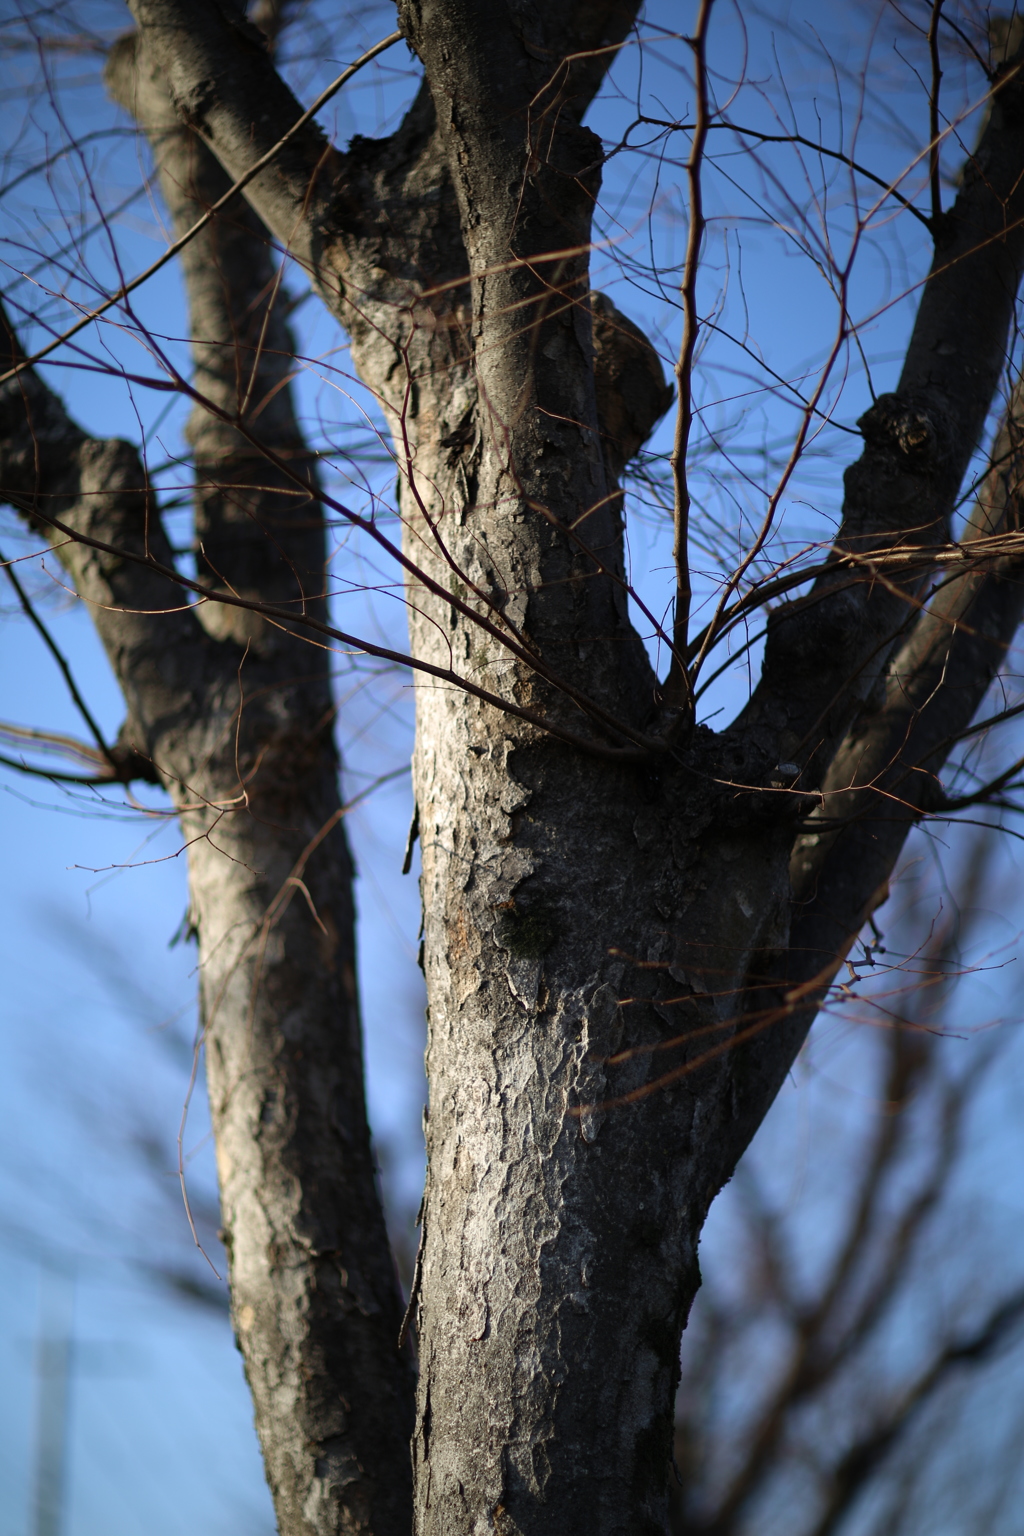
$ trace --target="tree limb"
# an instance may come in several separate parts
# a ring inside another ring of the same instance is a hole
[[[910,828],[930,809],[943,803],[935,778],[954,742],[968,726],[1003,663],[1024,611],[1024,561],[1013,555],[989,571],[974,570],[950,580],[920,614],[888,669],[883,700],[877,710],[865,709],[847,733],[822,782],[819,802],[796,840],[790,862],[792,905],[788,948],[783,960],[784,981],[772,983],[770,959],[752,985],[747,1007],[767,1010],[772,1024],[735,1053],[736,1145],[725,1150],[725,1159],[738,1156],[782,1083],[844,956],[869,915],[888,896],[888,883]],[[996,466],[987,477],[972,516],[970,534],[982,539],[1003,528],[1013,531],[1021,525],[1021,487],[1024,482],[1024,389],[1018,384],[992,456]]]
[[[1024,262],[1024,87],[1019,55],[995,79],[992,113],[953,208],[944,216],[897,391],[879,398],[859,423],[867,444],[862,458],[847,471],[843,522],[834,549],[867,555],[881,544],[943,542],[964,473],[977,445],[1006,356],[1009,331]],[[856,707],[869,696],[912,609],[921,578],[887,588],[874,584],[834,591],[827,571],[816,581],[811,603],[779,609],[770,619],[764,671],[753,698],[736,725],[776,735],[784,760],[809,763],[808,786],[820,778]]]
[[[71,419],[58,399],[32,370],[24,370],[0,387],[0,494],[49,537],[79,596],[86,602],[129,706],[128,743],[153,761],[159,740],[190,707],[196,678],[208,675],[211,659],[208,643],[191,611],[183,611],[177,586],[148,562],[171,569],[174,561],[137,451],[124,441],[91,439]],[[5,312],[0,307],[0,361],[18,366],[25,357]],[[113,558],[103,554],[97,545],[124,552],[130,558]],[[69,536],[53,536],[54,520],[60,521]],[[94,541],[94,546],[78,541],[78,534]]]

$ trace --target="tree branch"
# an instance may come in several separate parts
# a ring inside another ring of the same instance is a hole
[[[0,495],[47,535],[77,592],[88,606],[128,704],[128,740],[144,757],[153,758],[158,737],[189,704],[197,678],[205,675],[209,664],[208,644],[192,613],[182,611],[179,593],[173,582],[173,558],[136,450],[123,441],[90,439],[70,418],[59,400],[29,368],[0,386]],[[0,362],[19,366],[25,357],[4,311],[0,306]],[[128,558],[101,558],[100,549],[123,552]],[[55,522],[61,522],[60,537],[54,536]]]
[[[847,471],[843,522],[834,550],[866,556],[881,545],[941,543],[1006,359],[1007,342],[1024,259],[1024,84],[1019,58],[998,73],[992,113],[953,208],[944,217],[897,392],[880,397],[859,423],[867,444],[862,458]],[[855,709],[869,696],[912,609],[922,576],[894,585],[836,589],[827,571],[800,607],[781,607],[770,619],[763,678],[736,727],[774,733],[784,760],[808,764],[807,785],[820,778]]]
[[[796,840],[790,862],[792,905],[788,947],[777,963],[783,973],[774,984],[768,959],[745,1004],[756,1015],[768,1008],[773,1022],[736,1051],[734,1060],[735,1142],[723,1148],[723,1166],[738,1157],[777,1092],[826,995],[841,961],[872,911],[887,898],[889,880],[909,830],[936,801],[936,775],[955,741],[969,724],[1004,661],[1024,611],[1024,564],[1018,555],[987,571],[971,571],[948,582],[918,617],[888,670],[882,703],[875,711],[865,710],[846,735],[822,783],[819,803]],[[1021,488],[1024,483],[1024,387],[1018,385],[996,444],[993,468],[982,487],[964,547],[1004,527],[1013,532],[1022,522]]]
[[[939,25],[944,0],[932,0],[932,9],[927,38],[931,68],[931,83],[929,95],[929,178],[931,197],[931,226],[934,232],[939,232],[942,213],[940,170],[941,147],[939,97],[942,74],[940,62]]]
[[[673,447],[670,459],[674,491],[674,533],[673,556],[676,582],[673,655],[665,690],[668,704],[694,711],[693,686],[685,662],[689,633],[691,598],[691,580],[689,564],[689,523],[691,502],[686,463],[694,415],[693,398],[693,368],[699,330],[697,284],[705,226],[702,190],[703,160],[709,125],[709,103],[706,46],[713,0],[702,0],[690,44],[694,61],[696,100],[696,119],[686,168],[690,214],[681,289],[683,327],[676,369],[678,400]]]

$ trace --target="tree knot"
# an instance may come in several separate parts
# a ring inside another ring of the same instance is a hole
[[[904,467],[920,473],[930,471],[941,456],[940,433],[933,418],[923,409],[892,392],[880,396],[856,423],[868,446],[893,453],[901,459]]]
[[[618,479],[625,465],[637,455],[658,421],[674,401],[675,389],[666,383],[661,361],[653,345],[636,324],[621,313],[606,295],[593,291],[589,296],[592,319],[595,383],[599,424],[605,448],[611,458],[614,477]]]

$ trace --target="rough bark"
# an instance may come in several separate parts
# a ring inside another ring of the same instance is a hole
[[[420,1376],[415,1440],[415,1528],[424,1535],[664,1532],[679,1336],[698,1283],[696,1244],[708,1206],[771,1104],[834,971],[882,888],[923,801],[907,777],[932,772],[986,688],[1020,613],[1015,571],[966,578],[943,600],[959,608],[915,615],[916,588],[824,581],[773,621],[764,679],[751,706],[729,731],[680,733],[627,615],[618,472],[664,405],[664,387],[630,328],[590,295],[587,253],[601,151],[580,119],[638,8],[631,3],[405,0],[398,14],[426,80],[397,134],[338,153],[309,125],[246,190],[258,217],[301,262],[351,336],[354,360],[386,413],[398,457],[412,651],[419,664],[459,670],[510,708],[420,679],[414,776],[423,857],[424,959],[430,1009],[428,1167],[418,1301]],[[372,1184],[360,1106],[355,999],[345,981],[347,854],[334,831],[302,875],[328,939],[298,898],[266,915],[336,803],[323,746],[327,682],[304,653],[304,681],[284,688],[272,657],[289,641],[257,628],[242,673],[248,697],[288,697],[297,735],[275,734],[270,703],[246,707],[241,775],[229,764],[224,729],[239,716],[237,684],[221,674],[218,711],[177,777],[188,786],[187,822],[206,841],[196,857],[207,1020],[232,1108],[218,1125],[228,1201],[235,1201],[236,1314],[287,1339],[286,1314],[314,1352],[330,1323],[307,1299],[338,1296],[346,1327],[322,1355],[324,1462],[283,1531],[329,1531],[326,1489],[344,1483],[361,1420],[382,1426],[405,1388],[381,1341],[393,1315],[375,1205],[369,1258],[330,1211],[353,1211]],[[850,473],[841,547],[868,557],[882,543],[938,544],[996,387],[1024,256],[1024,124],[1017,76],[1007,73],[959,202],[942,232],[900,389],[865,418],[866,455]],[[301,116],[259,39],[233,7],[190,0],[132,0],[147,55],[184,121],[234,178],[246,172]],[[327,1000],[344,1022],[346,1074],[295,1041]],[[809,807],[778,774],[792,760],[824,791],[823,832],[797,825]],[[295,601],[316,601],[317,555],[306,544],[279,575]],[[286,1416],[295,1398],[271,1380],[256,1349],[250,1376]],[[347,1519],[383,1532],[392,1516],[349,1501]],[[180,645],[212,657],[218,645],[189,618]],[[203,511],[224,535],[231,521],[218,491]],[[277,1100],[266,1086],[287,1059],[293,1073]],[[218,1034],[227,1005],[250,1033]],[[647,380],[632,389],[621,343]],[[218,376],[205,386],[224,401],[236,385]],[[243,780],[246,811],[221,812]],[[170,748],[147,736],[162,771]],[[286,1247],[267,1262],[278,1221]],[[315,1218],[306,1201],[331,1186]],[[281,825],[298,829],[284,856]]]

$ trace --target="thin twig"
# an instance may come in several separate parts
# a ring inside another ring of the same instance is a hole
[[[929,127],[930,139],[929,152],[932,232],[937,232],[942,214],[942,203],[940,177],[940,147],[939,95],[942,73],[940,62],[938,29],[943,0],[933,0],[932,11],[928,35],[928,43],[931,66],[931,87],[929,95]]]
[[[822,156],[838,161],[881,188],[885,194],[894,198],[929,230],[932,226],[929,217],[918,209],[911,200],[905,197],[892,182],[880,176],[843,152],[826,147],[816,140],[798,133],[771,133],[738,125],[729,119],[707,124],[709,132],[718,129],[728,130],[742,136],[755,138],[764,143],[787,143],[801,145]],[[695,125],[685,122],[674,123],[665,119],[654,118],[644,115],[636,120],[645,124],[680,131],[692,131]]]
[[[56,662],[64,678],[72,699],[94,739],[100,752],[114,772],[118,774],[118,765],[111,749],[76,684],[69,665],[44,623],[37,613],[14,570],[13,565],[0,550],[0,563],[13,587],[23,611],[34,626]]]
[[[686,168],[690,214],[687,245],[681,287],[681,297],[684,317],[679,357],[675,369],[678,388],[678,403],[671,463],[674,491],[674,560],[676,583],[676,595],[673,631],[674,655],[665,689],[668,702],[693,709],[692,684],[683,659],[686,651],[692,595],[688,548],[691,498],[688,483],[686,461],[693,420],[693,365],[698,336],[697,286],[701,249],[705,228],[701,178],[709,115],[706,42],[713,0],[701,0],[694,36],[688,40],[694,56],[696,103],[696,119]]]

